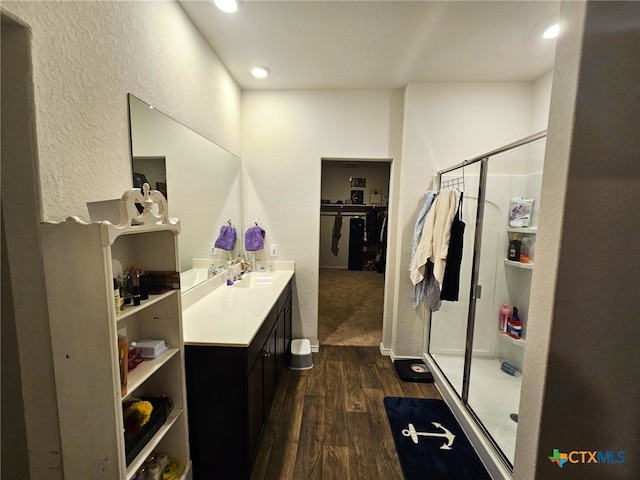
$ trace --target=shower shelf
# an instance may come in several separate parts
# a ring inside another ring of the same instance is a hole
[[[526,342],[526,340],[521,338],[522,339],[516,339],[507,334],[503,332],[499,332],[499,335],[508,341],[516,345],[524,346]]]
[[[505,264],[510,266],[512,267],[524,269],[528,270],[532,270],[535,264],[531,263],[522,263],[517,261],[513,261],[505,258],[504,261]]]
[[[516,227],[508,227],[506,232],[513,233],[535,235],[537,232],[537,227],[518,228]]]

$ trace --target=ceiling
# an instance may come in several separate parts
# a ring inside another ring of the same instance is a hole
[[[397,88],[413,82],[506,81],[533,81],[553,68],[556,41],[542,39],[542,31],[559,18],[559,1],[367,1],[305,1],[244,0],[237,12],[230,14],[219,11],[210,0],[178,0],[182,7],[242,89],[328,89]],[[255,64],[267,66],[272,74],[264,80],[254,79],[248,69]]]

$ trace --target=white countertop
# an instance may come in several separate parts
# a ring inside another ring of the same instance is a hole
[[[185,345],[205,345],[247,347],[251,342],[288,283],[294,275],[294,262],[273,262],[273,273],[275,278],[272,284],[255,288],[244,288],[237,286],[227,286],[222,280],[225,275],[220,275],[184,293],[182,297],[183,311],[183,336]]]

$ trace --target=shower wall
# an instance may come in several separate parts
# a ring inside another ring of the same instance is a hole
[[[522,369],[523,348],[501,338],[497,333],[499,310],[504,303],[518,306],[524,320],[523,337],[526,337],[526,324],[529,320],[528,309],[530,279],[504,265],[509,238],[507,231],[510,202],[512,197],[534,198],[534,207],[531,224],[536,226],[539,206],[539,196],[542,174],[490,174],[487,178],[486,197],[482,235],[482,254],[478,282],[482,289],[476,304],[473,356],[502,357],[510,360]],[[469,303],[470,283],[473,253],[473,244],[479,175],[465,174],[465,192],[463,202],[463,219],[466,224],[462,265],[460,297],[458,302],[443,302],[440,310],[432,314],[430,346],[430,354],[464,355]],[[441,177],[443,181],[460,176],[459,171]]]

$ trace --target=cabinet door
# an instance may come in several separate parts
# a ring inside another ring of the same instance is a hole
[[[263,425],[266,422],[264,404],[264,363],[262,359],[258,359],[248,375],[247,380],[247,391],[248,395],[247,402],[248,430],[249,452],[252,465]]]
[[[273,398],[275,394],[277,378],[276,379],[277,361],[276,346],[277,342],[276,340],[278,328],[275,324],[265,344],[263,356],[264,372],[264,418],[267,419]]]
[[[276,353],[277,357],[276,362],[276,378],[279,379],[282,370],[288,366],[289,360],[289,353],[291,338],[291,297],[289,296],[282,310],[280,311],[277,322],[276,347]]]

